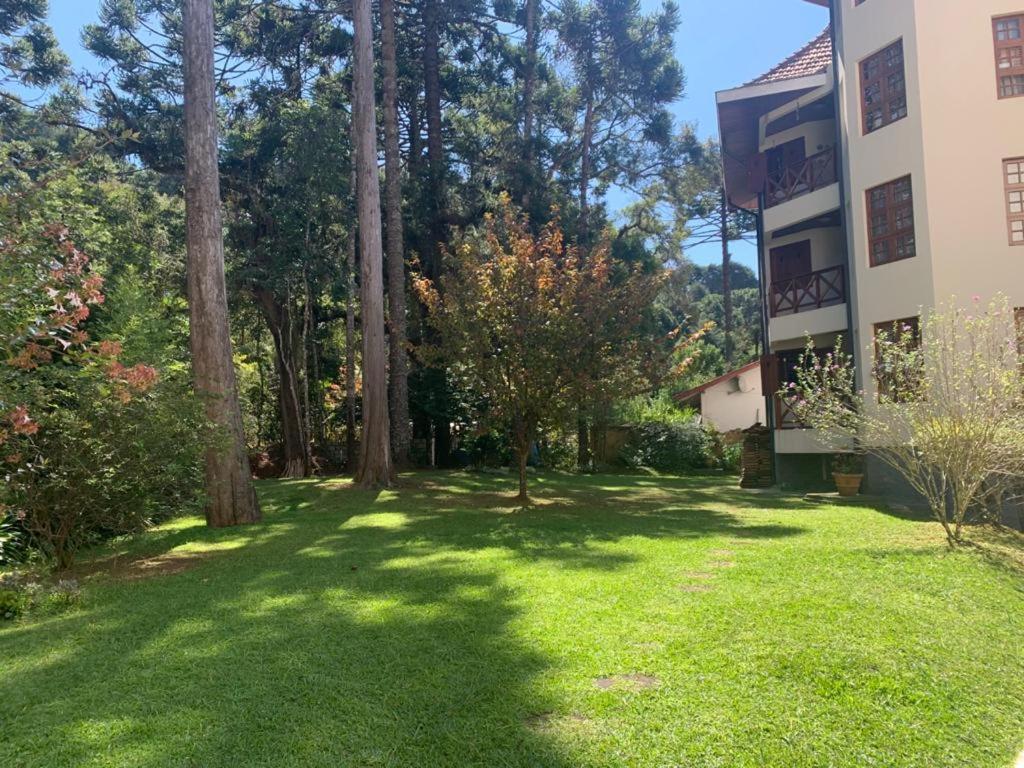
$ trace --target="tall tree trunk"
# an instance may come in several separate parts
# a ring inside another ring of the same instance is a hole
[[[305,427],[301,395],[299,344],[297,344],[295,323],[290,306],[280,301],[271,291],[261,288],[255,290],[256,298],[274,341],[275,359],[279,382],[279,408],[281,432],[284,451],[284,466],[280,477],[287,478],[301,478],[309,475],[311,463],[309,449],[308,433]]]
[[[726,363],[731,364],[733,360],[733,308],[731,290],[731,255],[729,250],[728,201],[725,190],[724,185],[721,190],[720,212],[721,222],[722,272],[724,327],[724,354]]]
[[[420,117],[418,106],[418,90],[410,101],[408,109],[408,120],[409,150],[408,163],[410,176],[415,178],[418,174],[422,152],[422,143]]]
[[[582,252],[586,255],[589,242],[589,187],[592,172],[591,157],[594,127],[594,99],[592,86],[588,80],[585,84],[584,96],[585,106],[581,153],[581,173],[579,187],[579,203],[578,242]],[[590,440],[590,431],[584,404],[580,403],[578,409],[579,414],[577,424],[578,452],[577,462],[579,470],[588,471],[592,468],[593,462]]]
[[[392,459],[396,466],[408,465],[411,440],[411,427],[409,418],[406,298],[398,110],[397,61],[394,0],[380,0],[381,26],[381,44],[383,71],[383,111],[385,146],[385,204],[387,220],[387,271],[389,308],[389,393]]]
[[[383,256],[379,183],[377,161],[372,20],[370,0],[353,0],[354,53],[354,91],[353,112],[357,185],[357,199],[361,269],[361,324],[363,344],[363,421],[360,460],[355,481],[363,488],[377,488],[390,485],[394,476],[391,464],[383,284]]]
[[[424,7],[424,49],[423,53],[426,119],[427,127],[428,196],[429,218],[426,269],[427,277],[438,286],[441,270],[441,243],[445,240],[444,207],[444,151],[443,147],[439,50],[441,25],[439,0],[426,0]],[[451,434],[449,419],[442,415],[440,419],[434,417],[434,455],[436,465],[444,467],[450,465],[451,451]],[[447,391],[447,383],[444,371],[435,369],[427,379],[436,383],[443,393]]]
[[[518,494],[516,498],[524,503],[529,501],[527,467],[532,431],[525,422],[517,417],[513,427],[513,440],[518,472]]]
[[[589,239],[589,189],[592,173],[592,148],[594,128],[594,102],[593,89],[588,81],[585,86],[585,106],[581,154],[581,164],[579,188],[579,214],[578,235],[581,248],[586,250]]]
[[[579,412],[577,423],[577,437],[578,445],[577,460],[578,470],[586,472],[592,467],[592,453],[590,443],[590,428],[589,423],[584,414],[582,406]]]
[[[533,143],[536,75],[538,50],[538,16],[539,0],[526,0],[525,15],[526,48],[525,67],[523,83],[523,127],[522,131],[524,172],[522,177],[523,187],[521,198],[522,209],[528,210],[530,205],[532,186],[535,180],[534,168]]]
[[[443,215],[444,173],[439,52],[440,36],[439,0],[426,0],[424,8],[424,50],[423,54],[426,116],[427,120],[428,200],[430,217],[428,277],[436,283],[440,273],[440,244],[444,238]]]
[[[214,84],[214,32],[212,0],[183,0],[184,63],[186,244],[188,256],[187,277],[190,317],[190,340],[195,390],[204,401],[207,418],[222,431],[222,440],[207,448],[205,457],[206,517],[209,526],[218,527],[257,522],[261,516],[248,461],[231,346],[224,268],[223,241],[217,149],[217,121]]]
[[[346,453],[345,460],[347,469],[354,474],[358,465],[356,450],[356,378],[355,369],[356,365],[355,346],[356,236],[356,225],[354,221],[350,223],[346,246],[346,280],[347,284],[346,301],[346,373],[345,377],[346,393]]]

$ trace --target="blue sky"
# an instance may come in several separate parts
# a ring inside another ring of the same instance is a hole
[[[685,96],[673,109],[679,120],[696,123],[702,136],[716,136],[715,93],[751,80],[819,34],[828,22],[827,10],[801,0],[679,0],[682,23],[677,33],[676,53],[686,72],[687,84]],[[51,23],[59,40],[78,67],[88,67],[92,63],[82,50],[79,41],[79,31],[83,25],[96,20],[100,0],[51,0]],[[719,248],[713,245],[709,248],[695,249],[688,255],[700,264],[720,260]],[[736,243],[733,248],[736,259],[751,266],[755,264],[754,248]],[[651,10],[660,7],[660,0],[642,0],[643,8]],[[612,206],[625,202],[612,197]]]

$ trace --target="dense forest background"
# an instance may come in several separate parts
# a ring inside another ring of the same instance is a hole
[[[637,333],[653,340],[710,329],[687,352],[691,365],[673,367],[621,398],[660,398],[757,357],[761,322],[756,275],[728,260],[730,242],[751,236],[752,222],[723,204],[719,157],[715,143],[699,141],[668,109],[684,93],[685,78],[671,42],[679,22],[677,7],[644,14],[636,1],[429,0],[373,6],[379,160],[383,175],[392,448],[399,463],[448,465],[478,432],[479,393],[467,390],[449,367],[418,353],[438,340],[410,283],[423,276],[440,284],[452,244],[480,227],[505,194],[535,232],[556,222],[565,242],[585,252],[606,247],[615,270],[639,270],[661,279],[661,290],[637,308]],[[67,422],[52,453],[96,436],[84,428],[99,423],[134,430],[127,416],[97,413],[89,387],[144,394],[144,410],[153,421],[137,433],[169,449],[167,464],[186,473],[197,461],[188,436],[202,431],[190,393],[184,208],[183,27],[177,0],[103,0],[98,22],[81,30],[85,46],[101,64],[74,72],[46,26],[44,0],[0,0],[0,186],[3,196],[4,278],[22,292],[55,290],[48,280],[55,255],[73,251],[88,261],[82,278],[103,280],[102,298],[89,305],[79,329],[59,306],[59,333],[106,343],[106,359],[90,346],[72,367],[70,354],[45,367],[55,355],[34,342],[25,353],[25,330],[54,307],[21,312],[18,296],[6,297],[6,357],[21,363],[6,367],[3,403],[37,402],[36,413],[57,413]],[[297,476],[351,466],[360,435],[363,383],[360,266],[353,169],[353,35],[350,7],[325,0],[218,0],[215,3],[215,83],[230,331],[248,448],[258,473]],[[559,436],[578,450],[615,403],[584,403],[581,396],[575,428]],[[724,266],[697,267],[686,257],[696,242],[722,244]],[[609,210],[609,194],[623,190],[634,201],[620,212]],[[108,445],[102,463],[128,467],[131,456],[116,458]]]

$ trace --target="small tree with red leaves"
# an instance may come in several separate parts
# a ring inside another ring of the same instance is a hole
[[[566,246],[557,222],[549,224],[536,237],[506,196],[502,196],[498,215],[486,215],[483,227],[462,233],[446,257],[446,270],[439,287],[422,277],[414,285],[428,312],[429,323],[438,331],[438,345],[420,350],[422,355],[445,362],[450,372],[483,399],[480,418],[510,431],[518,466],[520,500],[528,500],[526,464],[530,446],[541,430],[561,427],[572,419],[580,397],[591,397],[616,389],[626,394],[650,389],[650,381],[666,371],[672,357],[697,337],[658,339],[640,332],[641,323],[661,284],[660,274],[614,267],[605,242],[584,255],[578,249]]]

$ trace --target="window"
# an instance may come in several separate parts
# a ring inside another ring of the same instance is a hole
[[[1024,24],[1024,14],[993,19],[993,34],[999,99],[1024,96]]]
[[[877,385],[879,401],[910,402],[920,390],[922,370],[922,360],[919,353],[921,340],[919,317],[912,317],[874,324],[875,362],[874,374]]]
[[[1017,351],[1019,355],[1024,356],[1024,307],[1019,307],[1014,309],[1017,339]]]
[[[916,244],[913,213],[913,201],[911,176],[906,177],[869,189],[866,194],[868,224],[869,260],[872,267],[916,256]]]
[[[1004,180],[1008,220],[1008,233],[1010,245],[1024,245],[1024,157],[1003,160]]]
[[[907,103],[904,65],[903,42],[899,40],[885,49],[863,60],[860,65],[863,130],[866,135],[907,116]]]

